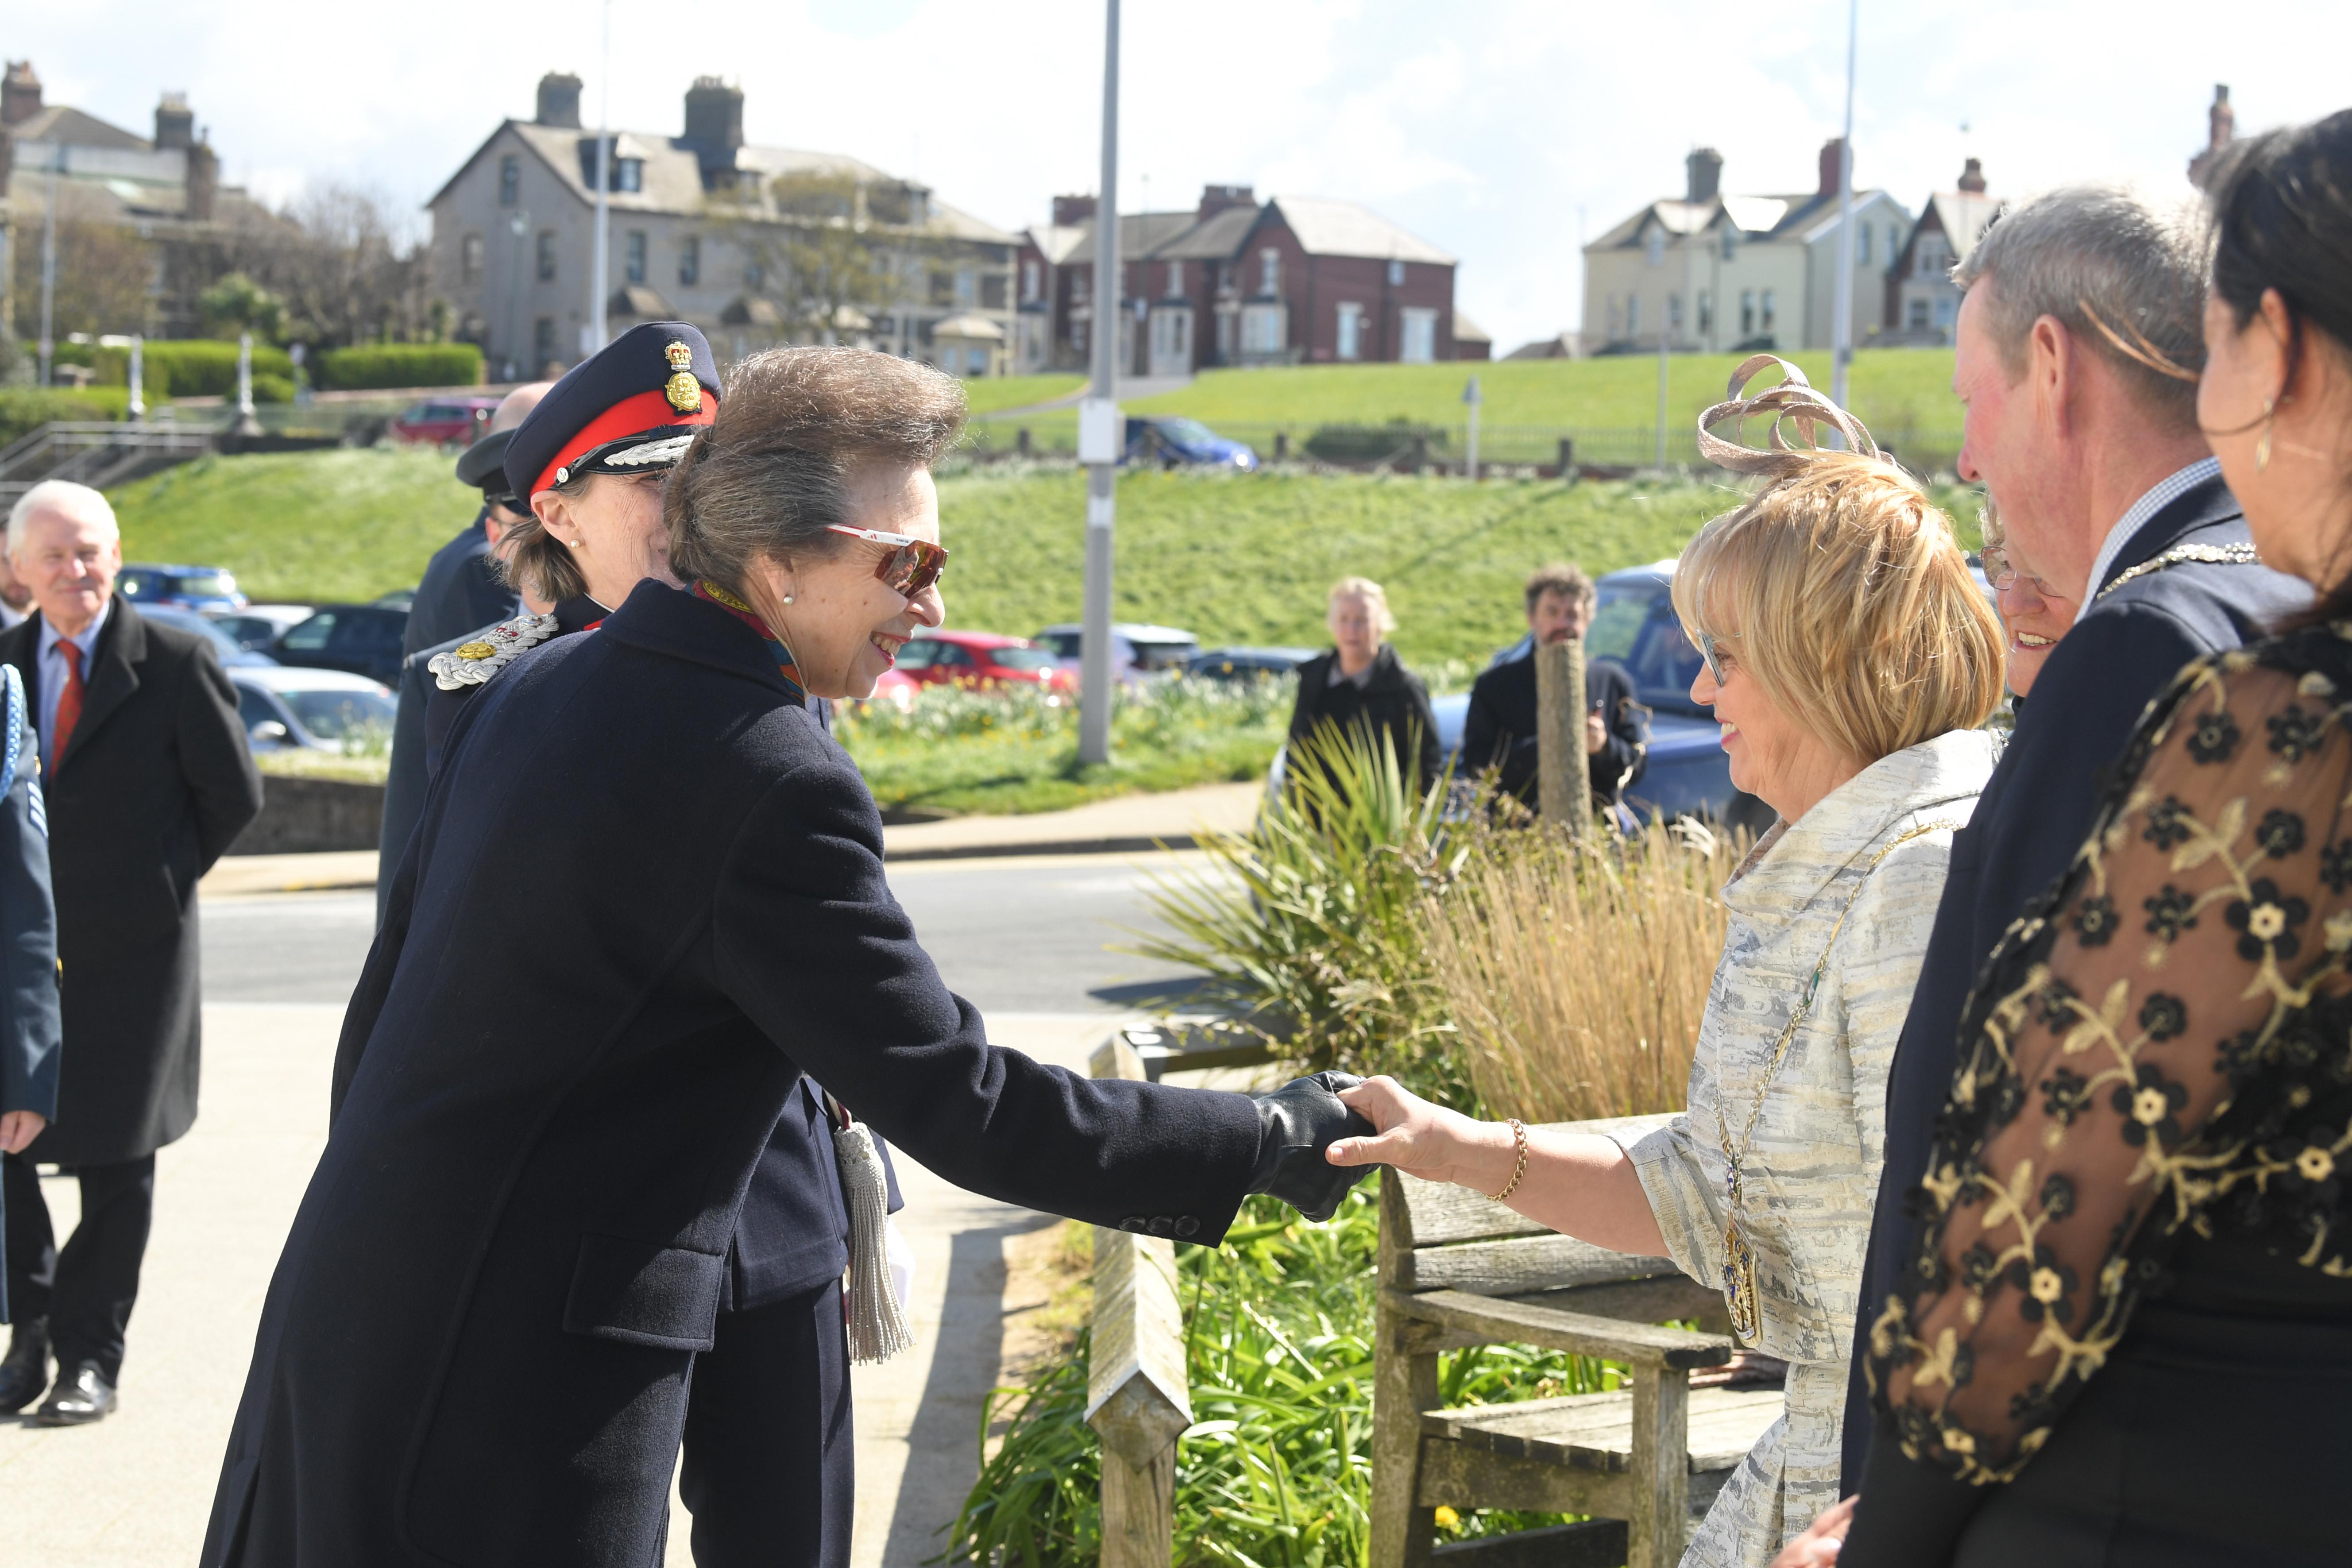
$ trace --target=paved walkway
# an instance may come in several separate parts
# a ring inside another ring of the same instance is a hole
[[[1249,826],[1264,791],[1257,783],[1243,782],[1118,796],[1061,812],[1011,816],[979,816],[885,827],[886,858],[900,861],[1010,855],[1142,853],[1160,846],[1188,847],[1202,827],[1240,832]],[[379,875],[375,851],[225,857],[200,885],[206,896],[371,888]]]
[[[159,1155],[157,1214],[117,1415],[93,1428],[48,1430],[0,1415],[0,1562],[40,1568],[185,1568],[195,1561],[268,1277],[322,1143],[332,1046],[343,1009],[331,1005],[208,1005],[204,1111],[194,1131]],[[981,1404],[1003,1365],[1006,1240],[1052,1223],[1049,1217],[961,1192],[901,1155],[902,1228],[918,1258],[914,1352],[853,1374],[859,1481],[854,1568],[912,1568],[933,1555],[978,1471]],[[992,1039],[1081,1071],[1087,1053],[1119,1020],[1108,1015],[993,1015]],[[79,1209],[73,1183],[52,1178],[45,1186],[58,1224],[69,1228]],[[668,1563],[688,1567],[687,1515],[675,1515]]]

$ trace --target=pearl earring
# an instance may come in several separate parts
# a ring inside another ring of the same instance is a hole
[[[790,605],[795,602],[795,595],[787,594],[783,595],[781,602],[786,605]]]

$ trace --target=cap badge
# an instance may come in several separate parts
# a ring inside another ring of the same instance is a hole
[[[691,348],[682,341],[674,340],[667,344],[664,352],[673,374],[667,378],[663,389],[669,405],[681,415],[700,412],[702,405],[702,389],[692,371],[693,353]]]

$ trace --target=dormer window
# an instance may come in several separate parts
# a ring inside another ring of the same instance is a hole
[[[1400,259],[1391,258],[1387,265],[1388,282],[1392,287],[1402,287],[1405,280],[1405,264]]]
[[[637,193],[642,191],[643,160],[636,158],[623,157],[613,160],[611,190],[620,193]]]
[[[1182,296],[1184,292],[1184,268],[1181,260],[1171,260],[1166,265],[1167,297],[1173,299]]]
[[[1647,264],[1654,267],[1661,265],[1664,259],[1665,236],[1662,226],[1654,225],[1647,229],[1644,238],[1644,251]]]
[[[1727,223],[1720,235],[1720,255],[1723,261],[1727,263],[1737,260],[1739,231],[1736,226]]]
[[[510,207],[516,205],[519,198],[519,181],[520,177],[519,156],[510,153],[502,156],[499,166],[499,205]]]
[[[1280,293],[1281,273],[1281,253],[1278,248],[1270,247],[1262,249],[1259,254],[1260,268],[1260,295],[1273,296]]]

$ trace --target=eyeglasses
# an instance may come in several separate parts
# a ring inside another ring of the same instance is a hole
[[[2013,589],[2021,578],[2029,583],[2038,595],[2045,598],[2061,598],[2053,586],[2042,578],[2019,573],[2005,549],[1999,546],[1988,545],[1980,550],[1979,556],[1987,580],[1997,593],[2007,593]]]
[[[1727,678],[1716,640],[1710,634],[1701,631],[1696,637],[1696,644],[1712,680],[1718,688],[1727,684]]]
[[[934,585],[943,573],[950,552],[940,544],[900,534],[838,525],[826,525],[828,531],[887,547],[876,568],[876,577],[900,595],[911,599]]]

